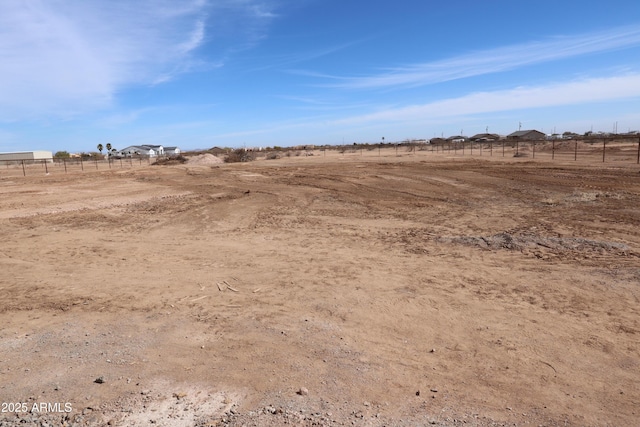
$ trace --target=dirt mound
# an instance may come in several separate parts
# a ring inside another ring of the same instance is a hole
[[[193,157],[188,160],[186,164],[194,166],[204,166],[215,165],[219,164],[224,163],[223,160],[209,153],[204,153],[206,154],[201,154]]]

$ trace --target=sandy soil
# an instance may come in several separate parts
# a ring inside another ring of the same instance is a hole
[[[23,177],[0,175],[0,425],[154,425],[167,426],[244,425],[503,426],[631,426],[640,418],[640,175],[637,165],[592,165],[499,158],[470,159],[430,153],[397,156],[391,150],[379,157],[350,154],[260,160],[249,164],[146,166],[131,169]]]

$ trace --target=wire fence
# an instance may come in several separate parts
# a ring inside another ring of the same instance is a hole
[[[576,139],[536,140],[523,140],[471,141],[442,141],[428,143],[368,144],[330,147],[327,151],[327,147],[320,148],[320,155],[325,156],[328,151],[336,151],[343,156],[386,156],[391,155],[402,156],[411,155],[440,154],[459,157],[470,156],[475,157],[512,158],[533,159],[541,161],[570,161],[586,163],[609,163],[640,164],[640,135],[635,135],[628,137],[608,137]]]
[[[429,149],[433,152],[438,152],[460,156],[477,156],[518,157],[542,160],[572,161],[594,163],[604,163],[611,162],[640,164],[640,136],[632,139],[609,138],[570,140],[509,140],[478,142],[448,142],[432,145]]]
[[[569,161],[587,163],[640,164],[640,135],[625,138],[609,137],[568,140],[508,140],[473,142],[468,141],[460,142],[444,141],[436,143],[370,144],[332,147],[328,150],[344,155],[372,156],[391,155],[401,156],[406,155],[443,154],[456,157],[475,156],[533,159],[543,161]],[[111,169],[131,169],[156,163],[157,158],[141,157],[130,157],[117,159],[76,158],[40,160],[0,160],[0,176],[23,176],[61,174],[95,171],[103,171]],[[291,149],[287,151],[287,155],[300,155],[303,151]],[[325,157],[328,151],[326,147],[319,149],[319,154]],[[304,151],[306,155],[313,155],[318,149]],[[264,154],[269,159],[269,153]]]
[[[60,158],[46,159],[24,160],[0,160],[0,175],[17,176],[22,176],[62,174],[81,172],[102,171],[113,169],[130,169],[153,164],[157,158],[141,157],[130,157],[117,159],[107,158],[103,159],[91,158]]]

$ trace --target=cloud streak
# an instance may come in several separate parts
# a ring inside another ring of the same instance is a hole
[[[376,112],[332,121],[333,125],[348,125],[381,122],[410,122],[419,120],[466,116],[476,114],[549,107],[605,102],[640,97],[640,73],[618,76],[586,79],[582,80],[548,85],[544,86],[520,87],[508,90],[489,92],[478,92],[455,98],[447,99],[420,105],[414,105],[392,109],[388,109]]]
[[[618,28],[611,30],[573,36],[554,37],[546,40],[479,51],[438,61],[390,69],[375,75],[358,77],[346,77],[300,72],[301,74],[334,80],[334,82],[324,84],[328,87],[355,89],[375,89],[397,87],[412,87],[437,83],[486,74],[507,71],[530,65],[571,58],[583,55],[599,53],[640,46],[640,26]]]

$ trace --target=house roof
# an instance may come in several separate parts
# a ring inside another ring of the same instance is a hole
[[[474,140],[485,139],[498,139],[501,137],[497,134],[485,133],[481,133],[479,134],[473,135],[473,136],[468,139]]]
[[[139,150],[140,151],[148,151],[153,148],[150,147],[152,146],[139,145],[135,145],[133,146],[129,146],[119,151]]]
[[[512,133],[507,136],[512,137],[520,137],[525,136],[531,133],[535,133],[544,135],[545,134],[541,132],[536,130],[520,130],[522,131],[517,131]]]

